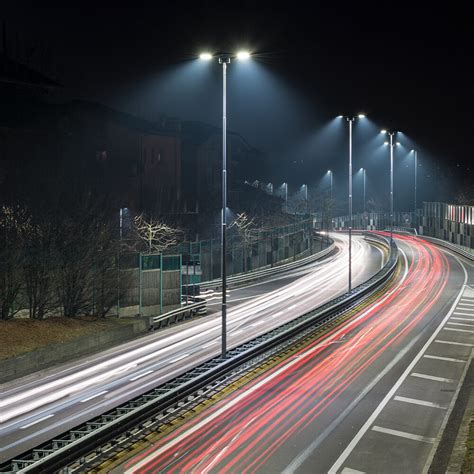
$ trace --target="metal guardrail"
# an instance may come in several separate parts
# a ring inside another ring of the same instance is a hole
[[[331,245],[321,251],[304,258],[288,263],[268,268],[242,273],[227,277],[227,285],[237,285],[246,282],[259,279],[268,276],[276,275],[299,267],[315,261],[322,258],[332,252],[335,247],[334,241],[332,241]],[[221,279],[216,279],[211,281],[200,283],[200,289],[216,289],[221,287]]]
[[[207,308],[207,303],[205,299],[196,297],[194,299],[196,302],[157,316],[150,318],[152,328],[156,329],[164,327],[177,322],[185,320],[191,318],[196,315],[201,314],[206,314]]]
[[[390,249],[390,256],[385,265],[371,278],[351,291],[287,323],[229,351],[227,359],[217,357],[206,362],[171,381],[112,410],[38,447],[0,467],[0,473],[12,472],[39,473],[56,471],[79,459],[85,460],[84,455],[93,452],[101,453],[101,446],[123,433],[132,429],[138,425],[143,426],[147,419],[175,405],[181,400],[199,391],[220,377],[254,358],[273,350],[281,350],[285,343],[290,343],[305,331],[329,322],[374,293],[391,277],[396,267],[398,256],[398,251],[394,241],[390,247],[387,238],[370,236],[378,239]]]
[[[474,261],[474,250],[472,253],[465,250],[460,246],[444,240],[428,236],[419,235],[419,237],[432,243],[446,248],[466,258],[471,261]]]

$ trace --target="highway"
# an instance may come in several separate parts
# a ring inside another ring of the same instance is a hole
[[[472,264],[418,238],[399,236],[397,240],[401,253],[401,264],[395,280],[378,299],[338,326],[317,337],[305,347],[193,418],[114,471],[131,473],[226,472],[338,473],[349,474],[376,472],[391,473],[422,473],[429,466],[467,367],[474,344],[474,274]]]
[[[0,463],[5,461],[95,416],[177,376],[220,352],[220,315],[217,305],[210,315],[157,332],[89,357],[4,384],[0,404]],[[271,279],[230,291],[228,319],[228,346],[234,347],[308,311],[345,292],[347,288],[347,274],[348,244],[347,235],[336,236],[338,252],[325,260]],[[368,244],[362,237],[355,237],[353,243],[353,286],[364,281],[381,267],[382,251]]]

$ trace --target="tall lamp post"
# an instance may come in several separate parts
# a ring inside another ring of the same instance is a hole
[[[415,228],[416,226],[416,220],[417,200],[417,150],[413,149],[412,151],[414,154],[414,214]]]
[[[384,143],[390,146],[390,244],[393,240],[393,226],[394,222],[393,195],[393,160],[394,148],[396,145],[393,140],[397,132],[393,131],[382,130],[381,133],[389,136],[390,141]]]
[[[288,212],[288,183],[284,182],[283,184],[285,191],[285,212]]]
[[[330,180],[330,198],[332,201],[333,185],[333,172],[330,170],[328,170],[327,173],[329,174]]]
[[[360,114],[356,117],[345,117],[349,125],[349,169],[348,186],[349,208],[349,257],[348,280],[348,289],[350,293],[352,286],[352,277],[351,279],[352,271],[351,265],[352,259],[352,224],[353,220],[352,211],[352,187],[353,183],[352,168],[352,126],[354,121],[358,118],[363,118],[366,116],[364,114]]]
[[[222,119],[222,200],[221,223],[221,265],[222,287],[222,301],[221,305],[222,323],[222,344],[221,357],[225,359],[227,352],[227,336],[226,332],[227,314],[227,296],[226,292],[227,286],[226,245],[226,219],[227,197],[227,157],[226,159],[227,146],[226,142],[227,132],[226,122],[227,114],[226,110],[227,108],[227,86],[226,81],[227,65],[235,58],[242,60],[247,60],[251,54],[245,51],[239,51],[236,55],[225,53],[217,55],[218,63],[222,65],[223,82]],[[213,59],[213,55],[205,52],[200,55],[200,59],[207,61]]]
[[[308,194],[308,185],[306,184],[304,184],[305,196],[305,203],[306,213],[309,213],[309,209]]]
[[[365,212],[366,206],[366,169],[364,168],[359,169],[362,171],[363,175],[363,212]]]

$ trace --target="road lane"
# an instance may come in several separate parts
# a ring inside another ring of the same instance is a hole
[[[97,355],[29,377],[6,385],[0,405],[0,460],[5,460],[35,446],[39,443],[158,385],[184,372],[193,366],[219,354],[220,314],[216,314],[159,332]],[[303,270],[293,271],[286,279],[282,277],[231,292],[231,306],[228,317],[229,346],[233,347],[288,321],[331,299],[345,291],[346,274],[340,270],[347,257],[347,236],[341,235],[336,237],[340,251],[325,262],[319,262]],[[364,281],[380,267],[380,255],[360,237],[355,237],[353,248],[353,266],[354,284]]]
[[[327,472],[333,467],[335,472],[422,472],[418,469],[427,461],[433,440],[437,437],[454,391],[450,388],[460,381],[461,368],[442,371],[437,362],[429,370],[410,373],[428,376],[422,378],[410,376],[411,382],[422,383],[418,388],[399,393],[392,389],[402,373],[415,359],[460,295],[464,282],[464,271],[457,261],[432,245],[410,237],[400,237],[398,241],[404,257],[403,270],[391,291],[380,301],[302,350],[270,371],[178,429],[124,466],[126,472]],[[391,412],[382,420],[391,422],[375,424],[369,422],[371,436],[386,440],[376,446],[372,437],[349,457],[336,464],[346,449],[352,454],[359,440],[354,437],[387,395],[399,396],[390,405]],[[404,422],[397,424],[397,419],[411,413],[418,430],[404,430]],[[401,471],[394,460],[403,455],[405,449],[412,464],[404,463]],[[432,396],[442,390],[429,384],[440,384],[448,388],[443,397]],[[447,351],[439,356],[466,361],[465,354],[452,358]],[[454,339],[448,330],[450,341],[467,344],[466,340]],[[387,464],[388,453],[393,453],[392,464]],[[469,333],[456,333],[458,337],[471,337]],[[455,345],[458,350],[469,347]],[[412,443],[409,450],[405,443]]]

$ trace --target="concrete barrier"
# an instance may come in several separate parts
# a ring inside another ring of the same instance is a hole
[[[140,318],[129,324],[112,329],[101,331],[62,343],[50,344],[49,346],[40,348],[31,352],[7,359],[0,360],[0,384],[53,366],[57,364],[66,362],[92,353],[101,351],[113,346],[127,341],[146,332],[150,326],[149,318]]]

